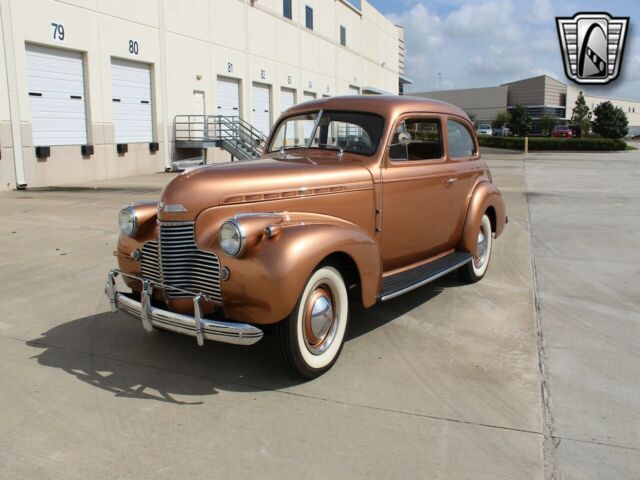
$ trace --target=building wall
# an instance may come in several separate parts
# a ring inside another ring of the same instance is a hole
[[[508,88],[508,105],[511,106],[519,105],[528,106],[539,106],[545,104],[545,90],[546,84],[544,75],[505,84]]]
[[[461,108],[469,115],[474,117],[476,122],[489,122],[493,120],[499,112],[507,110],[507,105],[508,87],[503,85],[503,86],[440,91],[417,93],[413,93],[412,95],[440,100],[453,104]]]
[[[16,188],[16,182],[14,154],[10,110],[9,98],[8,73],[5,68],[0,74],[0,190],[4,190]],[[7,23],[4,18],[6,5],[0,2],[0,66],[4,67],[6,65],[5,42],[5,34],[10,36],[10,31],[5,32],[5,24]]]
[[[310,91],[318,96],[348,93],[349,86],[369,86],[396,93],[398,89],[398,28],[363,0],[360,11],[342,0],[292,0],[292,20],[282,17],[282,0],[0,0],[11,12],[1,11],[12,28],[14,61],[10,67],[1,48],[0,66],[15,68],[24,171],[28,187],[68,184],[159,171],[171,166],[173,118],[177,115],[193,113],[193,91],[204,92],[206,113],[215,114],[217,106],[217,81],[219,76],[239,79],[241,90],[241,115],[250,122],[252,117],[251,90],[254,82],[268,85],[271,90],[271,123],[280,113],[280,87],[295,88],[297,101],[301,101],[303,92]],[[30,112],[25,63],[25,46],[27,42],[82,52],[84,62],[88,142],[94,146],[95,154],[89,158],[81,156],[79,145],[51,147],[51,156],[45,160],[36,160],[32,140]],[[117,155],[114,138],[111,77],[111,57],[150,64],[153,98],[154,138],[160,145],[160,152],[150,153],[147,144],[130,144],[127,155]],[[16,188],[11,155],[6,75],[0,75],[0,189]],[[52,38],[52,22],[65,24],[65,39],[62,43]],[[314,31],[305,28],[305,4],[314,8]],[[347,47],[340,45],[340,25],[347,28]],[[129,52],[129,40],[135,40],[139,46],[137,55]]]
[[[544,105],[549,106],[560,106],[564,107],[566,105],[567,87],[565,84],[548,76],[545,76],[545,86]]]
[[[624,100],[586,94],[585,101],[587,105],[592,111],[602,102],[609,101],[615,106],[622,108],[626,115],[629,123],[629,135],[640,135],[640,101]],[[573,110],[581,88],[570,86],[567,93],[567,117],[572,118]]]

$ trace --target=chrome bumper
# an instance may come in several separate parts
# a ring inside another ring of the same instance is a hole
[[[107,276],[105,292],[110,302],[112,313],[120,310],[142,321],[143,327],[150,332],[155,327],[195,337],[199,346],[204,345],[204,340],[209,340],[240,345],[251,345],[257,343],[263,336],[263,331],[253,325],[227,322],[203,318],[201,307],[202,296],[188,292],[194,295],[194,317],[165,310],[152,306],[151,301],[154,287],[162,288],[166,286],[153,283],[144,278],[124,273],[118,270],[112,270]],[[126,294],[118,291],[115,280],[118,275],[138,280],[143,284],[140,303]]]

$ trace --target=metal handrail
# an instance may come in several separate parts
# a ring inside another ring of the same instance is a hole
[[[206,118],[204,115],[177,115],[174,119],[174,140],[179,141],[188,141],[205,140]]]
[[[177,115],[174,119],[174,141],[223,141],[230,142],[236,148],[250,150],[254,156],[259,156],[266,141],[267,137],[252,125],[238,116],[208,115]]]

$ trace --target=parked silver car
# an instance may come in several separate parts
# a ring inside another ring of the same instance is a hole
[[[480,124],[476,127],[476,131],[477,135],[487,135],[491,136],[493,133],[492,128],[490,124]]]

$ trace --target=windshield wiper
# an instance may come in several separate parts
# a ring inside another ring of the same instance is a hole
[[[291,145],[289,146],[281,147],[278,152],[278,154],[281,158],[286,159],[286,151],[291,149],[300,148],[309,148],[305,145]],[[316,162],[315,162],[311,159],[305,156],[301,157],[305,159],[316,166]]]
[[[340,160],[342,160],[344,152],[343,148],[337,146],[332,144],[318,143],[317,146],[319,147],[323,147],[329,149],[338,151],[338,155],[337,155]]]

